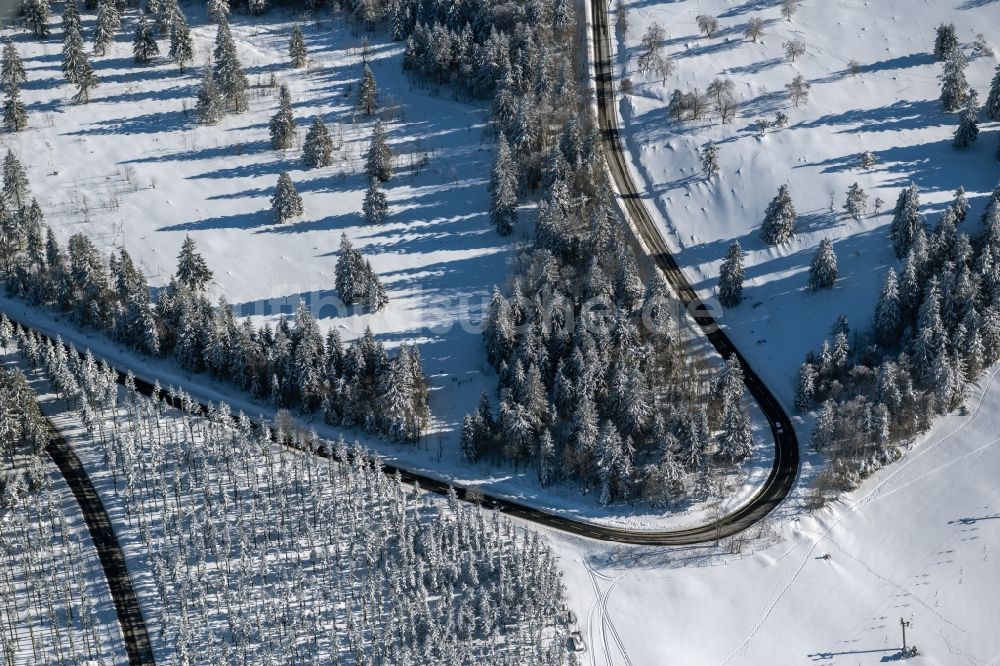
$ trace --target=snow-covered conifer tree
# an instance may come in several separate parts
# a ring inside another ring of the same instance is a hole
[[[915,184],[900,192],[894,211],[890,232],[897,258],[902,258],[906,256],[916,237],[918,228],[923,228],[924,224],[923,218],[919,211],[919,195]]]
[[[936,36],[934,50],[934,54],[937,59],[941,61],[947,60],[954,51],[958,50],[958,42],[956,34],[956,29],[954,24],[940,24],[936,30]]]
[[[27,118],[26,107],[20,97],[19,85],[15,83],[6,85],[7,95],[4,103],[3,114],[3,125],[5,130],[13,132],[17,132],[21,131],[27,127]]]
[[[378,107],[378,94],[377,85],[373,74],[367,63],[364,63],[363,67],[362,78],[359,87],[357,99],[357,107],[369,116],[373,114]]]
[[[962,148],[967,147],[974,143],[977,139],[979,134],[978,119],[978,108],[975,95],[973,94],[969,96],[967,105],[960,116],[959,125],[955,133],[953,144],[956,148]]]
[[[141,65],[147,64],[151,62],[153,58],[159,54],[159,48],[155,36],[153,28],[149,23],[144,15],[140,14],[137,24],[133,44],[133,58],[135,63]]]
[[[95,24],[93,53],[98,56],[105,56],[108,46],[114,42],[115,34],[120,27],[120,17],[117,0],[101,0],[98,9]]]
[[[21,10],[26,24],[33,34],[38,39],[43,39],[49,35],[49,30],[48,21],[51,15],[50,5],[48,0],[25,0]]]
[[[493,169],[491,174],[490,189],[491,200],[490,209],[490,215],[491,221],[499,234],[503,236],[509,235],[517,221],[517,174],[515,164],[505,137],[502,132],[498,138]]]
[[[868,196],[856,181],[849,187],[846,199],[845,210],[851,217],[857,221],[861,221],[867,209]]]
[[[895,270],[889,269],[875,312],[874,327],[876,338],[880,344],[889,346],[898,342],[902,322],[898,283]]]
[[[222,95],[225,107],[227,111],[239,113],[247,109],[247,95],[248,83],[233,40],[227,18],[223,15],[219,20],[213,55],[214,63],[214,69],[213,73]],[[228,7],[226,0],[220,0],[222,4]]]
[[[768,206],[762,226],[761,233],[762,239],[770,245],[776,245],[789,241],[794,234],[797,217],[796,211],[791,198],[788,185],[781,185],[778,193]]]
[[[277,222],[282,223],[292,218],[302,215],[303,207],[301,198],[294,186],[288,172],[282,172],[279,176],[276,190],[271,199],[271,210]]]
[[[332,162],[333,144],[330,134],[321,116],[317,115],[314,119],[306,135],[303,145],[303,160],[307,167],[312,168],[328,167]]]
[[[78,75],[81,63],[85,59],[84,44],[80,33],[79,16],[74,20],[71,12],[68,19],[64,19],[64,33],[62,70],[64,78],[70,83],[78,84]]]
[[[4,44],[0,61],[0,82],[4,87],[19,86],[24,83],[27,79],[23,64],[16,48],[12,41],[7,40]]]
[[[30,191],[26,170],[17,155],[9,148],[3,162],[3,189],[2,194],[4,202],[16,211],[20,211],[30,204]]]
[[[290,148],[294,142],[296,131],[296,125],[291,106],[291,98],[289,88],[285,83],[279,89],[279,109],[270,119],[269,128],[272,148],[279,150]]]
[[[811,290],[818,290],[832,287],[838,277],[837,259],[831,240],[827,238],[821,241],[816,254],[811,262],[809,280],[809,286]]]
[[[220,24],[228,21],[228,17],[230,10],[229,0],[207,0],[208,13],[210,21]]]
[[[719,290],[719,299],[721,304],[726,307],[734,307],[741,302],[744,277],[743,260],[743,251],[738,241],[734,241],[729,248],[725,259],[720,267]]]
[[[299,25],[295,24],[292,29],[289,41],[289,57],[294,68],[300,68],[305,67],[307,60],[307,51],[302,31]]]
[[[701,152],[701,160],[703,173],[706,179],[710,180],[718,176],[720,171],[719,163],[718,159],[719,151],[718,147],[715,143],[710,141],[703,148]]]
[[[389,210],[387,198],[381,186],[381,182],[377,179],[371,179],[363,201],[363,213],[366,223],[370,225],[375,225],[380,224],[385,221],[389,214]]]
[[[372,138],[368,149],[366,161],[366,172],[369,178],[376,178],[383,182],[389,181],[393,174],[393,168],[392,163],[393,155],[386,136],[382,122],[378,121],[374,126]]]
[[[79,103],[88,103],[90,100],[90,94],[93,89],[99,85],[99,79],[85,54],[79,62],[75,77],[77,88],[77,92],[74,96],[74,100]]]
[[[965,73],[967,65],[967,60],[960,49],[954,49],[945,60],[943,72],[940,77],[942,84],[940,99],[946,111],[953,112],[963,108],[969,100],[969,87]]]
[[[212,125],[220,121],[224,113],[222,97],[213,75],[210,63],[206,63],[203,69],[202,81],[199,90],[196,104],[197,118],[199,124]]]
[[[1000,65],[997,65],[996,72],[992,80],[986,102],[984,106],[984,111],[987,118],[992,121],[1000,121]]]
[[[169,55],[178,65],[180,72],[184,73],[186,66],[194,60],[194,45],[190,27],[183,13],[178,9],[170,28],[170,38]]]
[[[801,365],[799,371],[794,404],[796,409],[801,412],[805,412],[813,407],[815,403],[815,391],[816,371],[812,364],[807,362]]]
[[[363,304],[366,309],[371,312],[377,312],[382,310],[388,303],[388,298],[383,285],[381,281],[374,272],[369,262],[365,260],[365,274],[367,286],[363,300]]]
[[[201,292],[213,277],[213,273],[208,267],[207,263],[197,250],[195,242],[190,236],[185,236],[177,261],[176,280],[194,292]]]

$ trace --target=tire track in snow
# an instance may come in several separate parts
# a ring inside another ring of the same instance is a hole
[[[878,498],[883,488],[925,455],[964,430],[979,417],[991,386],[1000,372],[999,366],[990,376],[983,389],[973,414],[955,429],[935,442],[924,447],[918,452],[908,456],[867,494],[834,519],[808,549],[803,560],[786,583],[768,604],[762,616],[751,629],[749,634],[726,658],[721,664],[728,664],[738,653],[746,648],[769,617],[780,600],[796,580],[821,542],[827,539],[835,527],[846,518],[859,512],[872,501]]]

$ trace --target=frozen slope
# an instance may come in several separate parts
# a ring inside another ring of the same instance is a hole
[[[632,158],[638,187],[649,194],[651,207],[693,285],[704,295],[714,295],[719,265],[730,243],[737,239],[748,253],[745,302],[723,314],[734,341],[779,394],[790,404],[794,372],[806,351],[819,345],[839,313],[846,313],[854,326],[867,328],[887,267],[896,264],[886,232],[898,191],[912,183],[918,185],[930,225],[958,186],[967,188],[973,207],[966,230],[975,234],[986,194],[1000,181],[1000,164],[995,160],[1000,132],[995,124],[981,124],[980,140],[971,148],[956,151],[951,144],[958,115],[946,113],[938,101],[940,64],[932,56],[936,25],[953,21],[967,52],[978,31],[997,44],[1000,6],[994,2],[899,0],[822,2],[805,0],[791,23],[780,18],[779,2],[724,2],[719,0],[656,2],[624,0],[631,16],[628,34],[617,33],[617,76],[632,78],[635,92],[620,102],[626,146]],[[733,79],[740,108],[736,121],[722,126],[716,113],[701,121],[668,121],[667,104],[672,90],[704,90],[715,77]],[[783,183],[788,183],[800,217],[794,242],[769,249],[757,236],[766,206]],[[638,72],[639,41],[654,20],[666,30],[663,52],[673,57],[676,69],[664,84],[655,74]],[[806,291],[808,267],[818,243],[831,237],[840,262],[840,279],[833,290],[812,294]],[[885,202],[881,214],[856,222],[843,211],[846,189],[856,181],[868,192],[870,206],[878,196]],[[993,56],[971,60],[966,77],[984,101],[997,61]],[[703,179],[698,150],[710,140],[720,147],[721,177],[708,183]],[[784,87],[799,73],[812,84],[809,100],[797,108],[789,102]],[[773,120],[779,111],[788,114],[789,126],[758,137],[751,126],[758,117]],[[700,35],[695,18],[702,13],[719,16],[720,32],[711,40]],[[745,24],[756,15],[767,22],[762,40],[756,44],[742,38]],[[806,54],[793,63],[785,59],[783,43],[797,39],[805,43]],[[857,160],[865,149],[874,152],[879,162],[874,170],[860,171]],[[860,63],[860,74],[851,77],[847,65],[852,58]]]
[[[898,464],[881,471],[843,499],[812,514],[801,509],[801,497],[785,505],[773,527],[775,536],[746,545],[743,555],[728,555],[707,548],[655,549],[607,548],[583,541],[553,536],[566,574],[569,597],[589,647],[582,664],[630,664],[634,666],[744,664],[795,664],[864,665],[895,661],[900,643],[900,617],[913,623],[908,633],[923,654],[907,664],[1000,664],[1000,635],[995,631],[1000,584],[997,561],[1000,556],[1000,370],[993,368],[969,400],[968,414],[943,417],[928,437]]]

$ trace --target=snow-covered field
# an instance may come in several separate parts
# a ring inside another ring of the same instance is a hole
[[[692,284],[705,296],[714,296],[719,265],[733,239],[747,251],[745,300],[739,307],[723,311],[722,319],[737,346],[788,405],[792,402],[794,373],[807,351],[819,347],[837,316],[845,312],[853,326],[867,329],[887,267],[896,262],[886,233],[898,192],[912,183],[918,187],[930,225],[960,185],[968,190],[972,206],[966,231],[975,235],[986,196],[1000,179],[997,124],[982,123],[978,143],[961,151],[951,146],[958,115],[946,113],[939,102],[941,65],[932,56],[936,26],[953,22],[967,54],[977,33],[984,32],[996,49],[1000,7],[993,2],[888,0],[804,1],[790,23],[779,16],[780,2],[728,2],[721,0],[646,2],[623,0],[630,11],[627,35],[617,31],[617,76],[632,78],[635,93],[620,102],[627,147],[632,159],[636,183],[649,194],[649,201]],[[740,110],[734,122],[722,126],[714,111],[703,121],[669,121],[666,108],[673,89],[704,91],[714,78],[732,78]],[[771,249],[758,236],[767,202],[787,183],[799,214],[797,234],[791,243]],[[654,21],[663,27],[667,37],[662,50],[673,58],[676,71],[663,83],[655,73],[638,71],[639,40]],[[811,293],[806,290],[808,266],[821,239],[832,238],[839,260],[840,278],[833,290]],[[868,192],[870,207],[877,196],[886,202],[879,216],[870,213],[859,224],[843,211],[847,189],[855,181]],[[998,59],[986,56],[971,60],[966,77],[983,102]],[[711,182],[703,180],[698,150],[711,140],[720,147],[721,176]],[[784,88],[799,73],[812,85],[808,101],[794,108]],[[758,138],[751,124],[760,117],[772,121],[779,111],[788,114],[789,126]],[[698,14],[717,15],[721,29],[711,40],[700,34],[696,21]],[[764,35],[757,44],[743,38],[744,26],[752,16],[765,19]],[[793,63],[786,60],[783,42],[802,40],[807,51]],[[871,150],[879,161],[873,170],[858,169],[860,154]],[[861,71],[852,77],[847,66],[856,59]]]
[[[1000,664],[1000,635],[995,631],[1000,584],[996,559],[1000,550],[1000,457],[997,453],[1000,406],[1000,369],[993,367],[970,397],[968,414],[943,417],[928,436],[899,463],[877,473],[856,490],[814,514],[802,510],[803,489],[780,509],[768,536],[745,543],[739,556],[709,547],[664,549],[613,547],[551,533],[550,540],[561,557],[570,601],[589,645],[581,663],[646,665],[791,664],[865,665],[897,661],[901,640],[899,618],[913,623],[906,636],[923,654],[907,664],[988,665]],[[757,527],[746,534],[756,538]]]
[[[137,13],[127,12],[116,42],[104,57],[91,57],[101,82],[88,105],[72,104],[74,90],[61,75],[61,31],[55,18],[51,38],[40,43],[24,32],[12,35],[28,72],[23,94],[29,116],[29,129],[2,139],[23,161],[47,219],[63,243],[72,233],[85,232],[103,249],[125,246],[156,288],[170,280],[184,235],[191,235],[216,275],[211,294],[225,295],[239,316],[290,313],[304,298],[325,328],[337,327],[345,339],[353,339],[369,326],[391,347],[403,339],[420,343],[427,374],[434,375],[435,415],[447,429],[460,422],[487,386],[479,336],[460,325],[459,314],[478,324],[482,301],[504,278],[512,245],[496,235],[488,221],[487,181],[492,159],[490,144],[482,142],[483,107],[449,99],[447,92],[411,87],[402,69],[402,45],[381,33],[363,33],[343,15],[302,24],[310,62],[307,68],[292,69],[287,52],[289,34],[297,16],[276,10],[259,19],[236,13],[231,20],[233,35],[250,84],[250,110],[209,127],[196,125],[194,108],[202,64],[211,53],[217,27],[207,21],[202,3],[182,3],[195,39],[195,66],[183,74],[166,57],[168,40],[159,39],[160,57],[147,67],[133,65],[131,44]],[[374,121],[354,108],[366,37],[371,41],[368,59],[377,81],[390,140],[397,155],[395,177],[385,185],[391,211],[390,221],[376,228],[365,225],[360,208],[367,184],[363,164]],[[384,280],[390,300],[389,308],[377,315],[333,316],[334,272],[342,232],[347,234]],[[274,151],[269,144],[268,121],[277,108],[277,89],[269,87],[271,79],[290,86],[300,142],[289,151]],[[316,114],[322,114],[335,140],[344,142],[330,167],[308,171],[301,162],[301,141]],[[274,225],[269,203],[280,171],[288,170],[304,201],[305,215],[284,225]],[[84,37],[90,49],[95,15],[83,12]]]

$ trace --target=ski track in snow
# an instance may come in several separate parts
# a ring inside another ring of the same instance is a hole
[[[587,570],[595,592],[595,599],[590,611],[588,622],[591,640],[591,666],[596,666],[595,634],[593,630],[592,620],[594,611],[599,608],[601,615],[601,626],[602,642],[607,666],[613,666],[614,662],[608,638],[609,629],[616,645],[627,666],[633,665],[624,643],[608,611],[608,599],[612,591],[628,575],[626,574],[613,578],[597,571],[584,558],[583,563]],[[601,590],[598,578],[611,582],[606,590]]]
[[[767,620],[783,596],[793,585],[821,542],[828,539],[833,529],[848,517],[859,512],[871,502],[882,497],[889,497],[892,493],[880,494],[883,488],[925,455],[963,431],[979,417],[989,389],[1000,372],[1000,366],[993,372],[983,387],[975,410],[971,416],[953,430],[933,443],[922,447],[917,451],[910,451],[900,462],[896,463],[896,467],[868,493],[835,518],[807,550],[801,562],[788,581],[768,604],[762,616],[755,624],[748,635],[726,658],[722,663],[727,665],[739,653],[746,650],[756,634]]]

